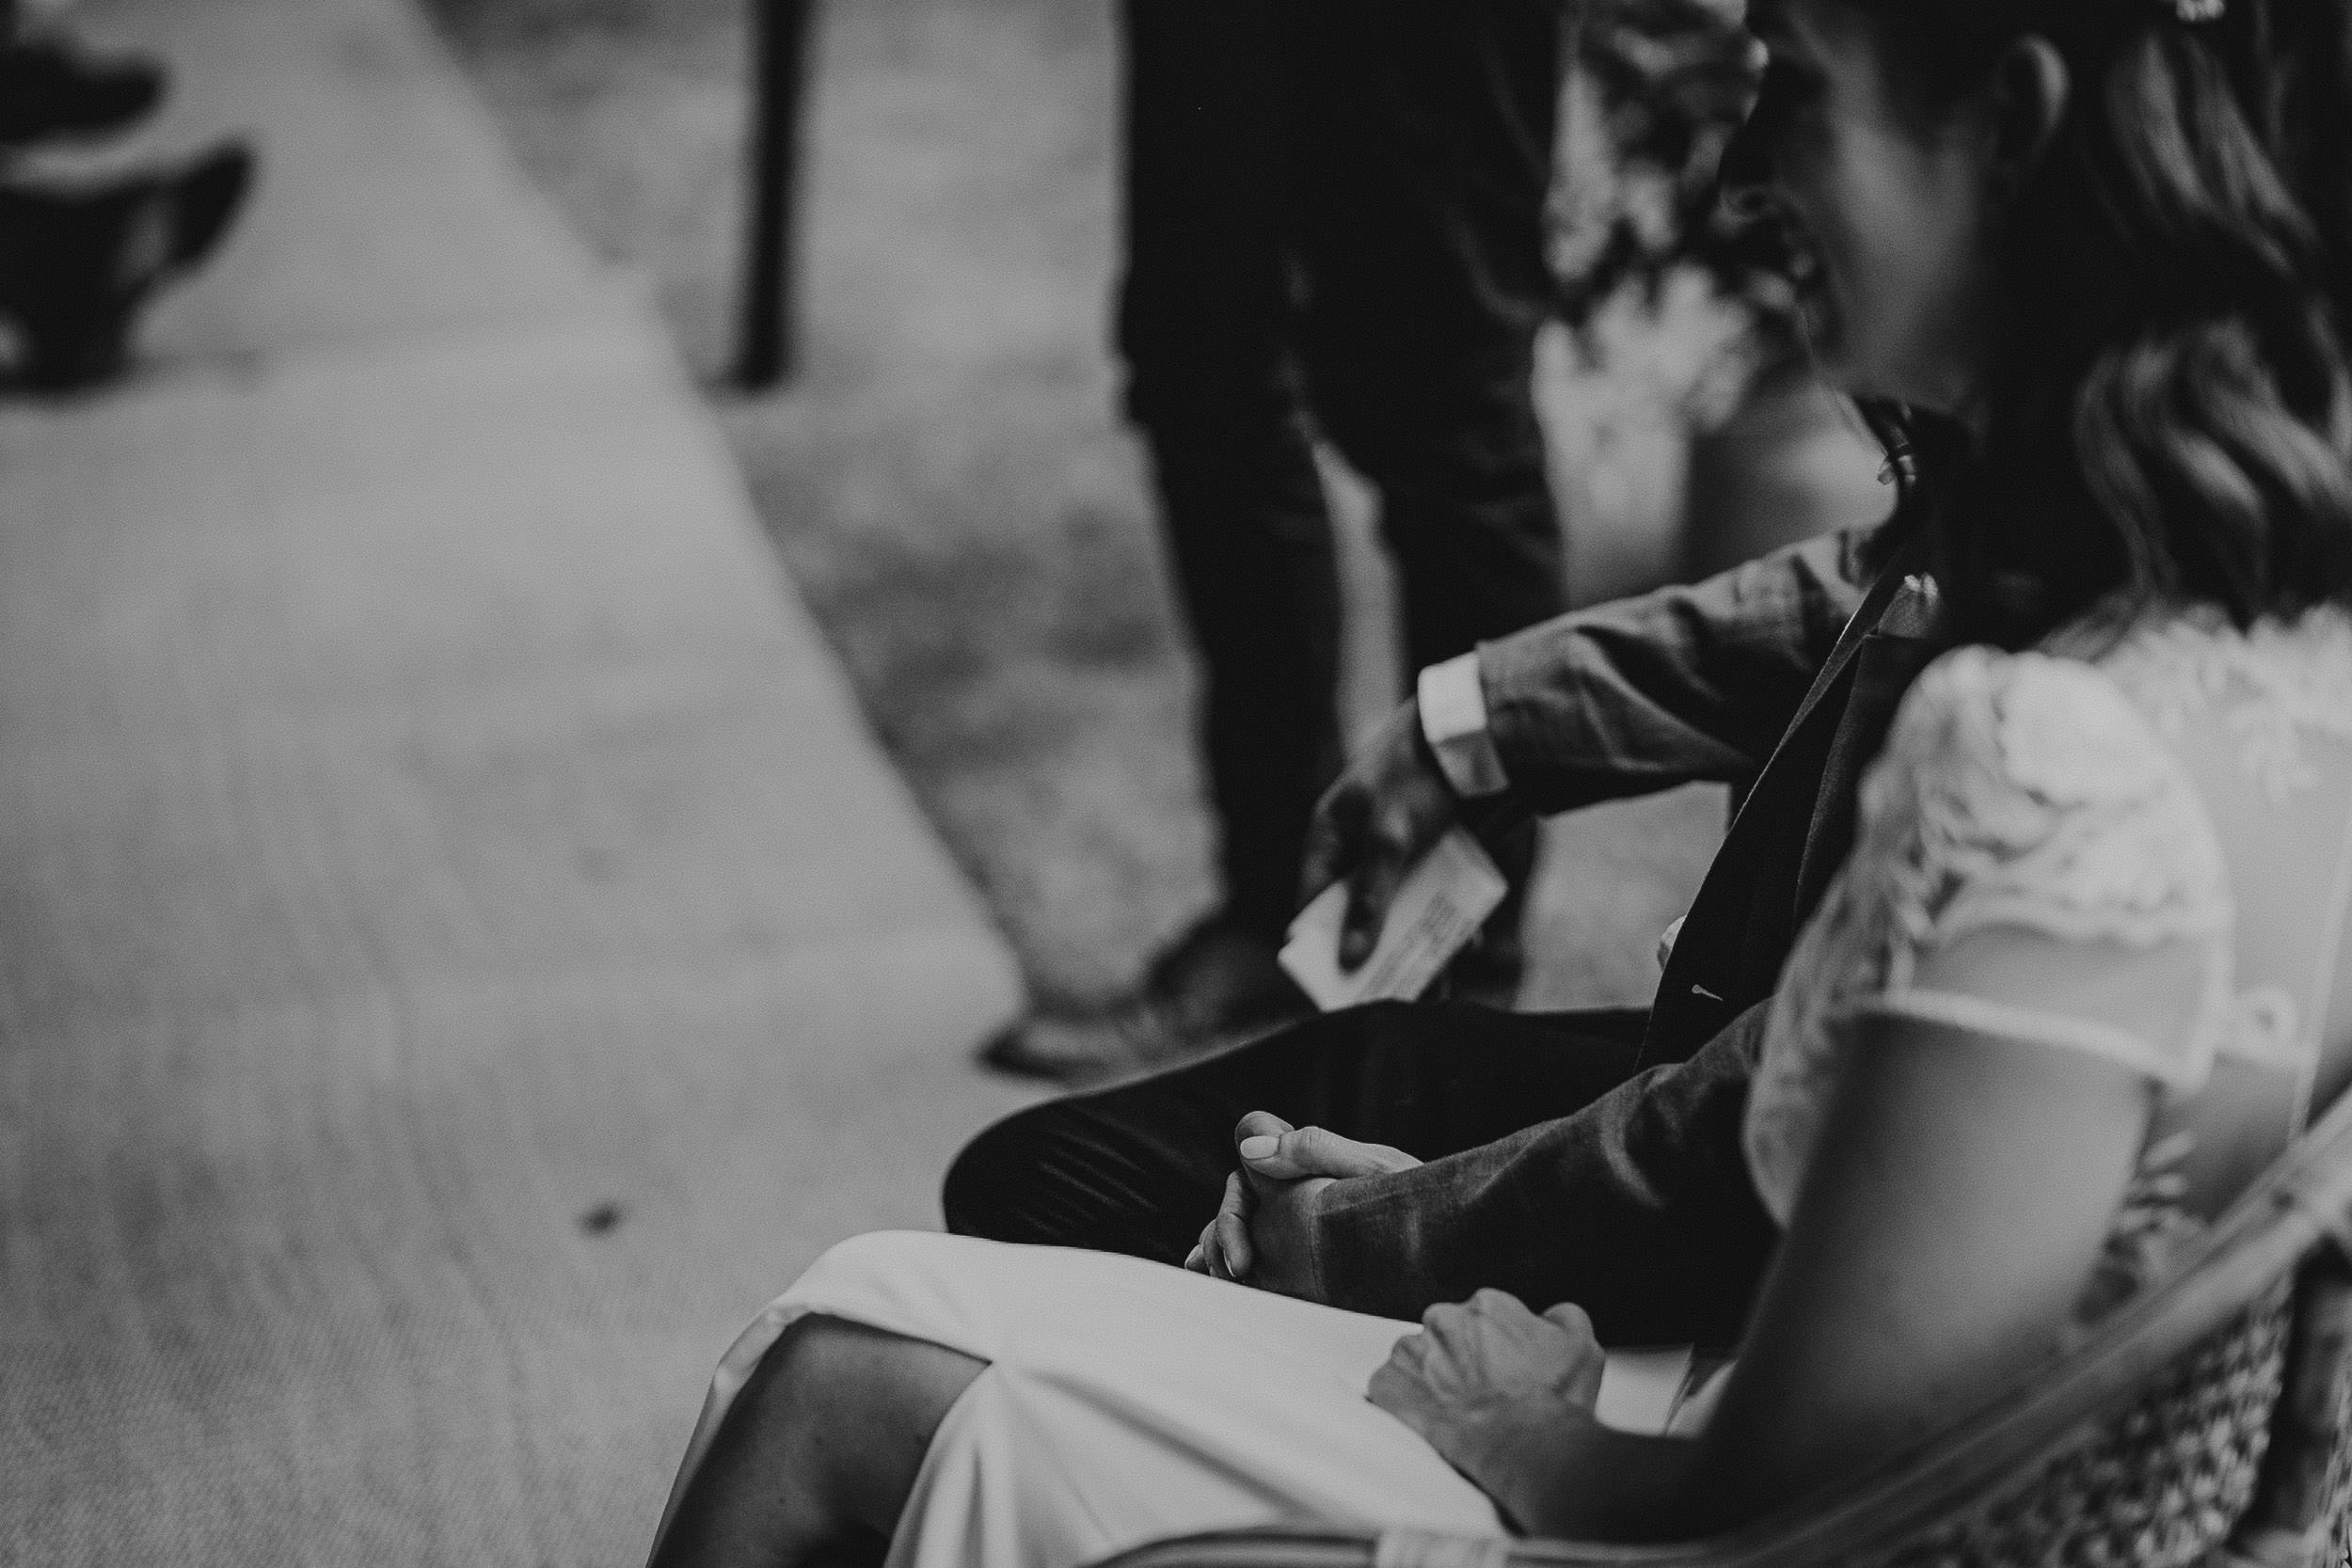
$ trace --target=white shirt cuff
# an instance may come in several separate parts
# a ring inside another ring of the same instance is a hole
[[[1456,794],[1468,800],[1493,795],[1507,789],[1509,783],[1490,735],[1477,653],[1472,652],[1422,670],[1418,682],[1418,706],[1422,732],[1447,780]]]

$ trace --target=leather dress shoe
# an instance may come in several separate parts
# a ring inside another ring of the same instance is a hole
[[[173,168],[95,188],[19,185],[0,189],[0,312],[15,330],[19,349],[15,383],[42,391],[73,390],[104,380],[121,365],[138,309],[158,289],[201,262],[225,239],[253,182],[257,160],[249,146],[230,141]]]
[[[1075,1086],[1176,1066],[1260,1036],[1313,1011],[1311,1003],[1280,968],[1270,944],[1218,916],[1211,916],[1159,957],[1136,991],[1092,1009],[1032,1014],[985,1043],[978,1055],[984,1065],[1010,1073]]]

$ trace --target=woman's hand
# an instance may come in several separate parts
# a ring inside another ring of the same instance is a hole
[[[1423,1331],[1402,1338],[1366,1390],[1371,1402],[1406,1423],[1518,1521],[1533,1517],[1530,1502],[1555,1480],[1581,1434],[1592,1428],[1605,1358],[1585,1313],[1573,1304],[1558,1305],[1540,1316],[1502,1291],[1487,1289],[1465,1304],[1434,1306],[1423,1317]]]

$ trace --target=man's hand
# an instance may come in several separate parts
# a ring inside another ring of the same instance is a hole
[[[1343,878],[1349,884],[1348,906],[1338,943],[1338,961],[1343,972],[1357,970],[1373,952],[1399,883],[1420,857],[1460,820],[1460,804],[1423,737],[1417,702],[1407,701],[1383,723],[1318,802],[1310,824],[1303,859],[1302,904]]]
[[[1349,1140],[1319,1128],[1297,1129],[1267,1112],[1251,1112],[1237,1124],[1234,1136],[1242,1166],[1229,1177],[1224,1199],[1185,1264],[1188,1269],[1284,1293],[1312,1299],[1314,1286],[1310,1232],[1316,1205],[1333,1181],[1407,1169],[1421,1162],[1396,1148]]]
[[[1606,1357],[1582,1309],[1571,1304],[1559,1305],[1539,1316],[1504,1291],[1487,1288],[1464,1304],[1433,1306],[1423,1316],[1423,1331],[1403,1338],[1367,1386],[1369,1401],[1406,1423],[1524,1526],[1583,1427],[1592,1425]]]

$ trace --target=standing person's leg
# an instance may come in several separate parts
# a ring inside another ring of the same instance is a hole
[[[1274,0],[1297,175],[1296,235],[1311,283],[1305,337],[1317,410],[1342,451],[1378,488],[1383,534],[1396,568],[1403,604],[1406,676],[1566,609],[1564,547],[1534,395],[1534,339],[1553,308],[1545,219],[1570,0]],[[1450,975],[1461,993],[1508,1006],[1521,969],[1518,931],[1536,842],[1532,829],[1496,849],[1516,894],[1489,921],[1483,942]]]
[[[1338,761],[1339,593],[1333,535],[1314,459],[1291,340],[1296,318],[1282,170],[1287,166],[1270,34],[1260,0],[1129,0],[1128,264],[1119,309],[1119,345],[1129,373],[1127,410],[1147,443],[1185,616],[1203,666],[1202,736],[1230,923],[1270,946],[1278,942],[1294,909],[1306,818]]]
[[[1344,453],[1379,486],[1383,532],[1399,570],[1408,665],[1414,671],[1565,610],[1564,550],[1532,388],[1535,339],[1552,302],[1544,225],[1568,0],[1276,0],[1297,172],[1296,231],[1311,282],[1307,334],[1316,407]]]
[[[1161,960],[1137,998],[1066,1027],[1032,1021],[990,1048],[996,1065],[1057,1075],[1137,1066],[1283,1016],[1304,1005],[1272,958],[1294,910],[1307,818],[1339,760],[1337,693],[1340,606],[1334,539],[1316,467],[1291,338],[1296,324],[1279,104],[1266,16],[1260,0],[1125,0],[1121,9],[1126,55],[1125,271],[1118,310],[1118,344],[1128,372],[1127,410],[1145,443],[1181,604],[1202,667],[1201,747],[1220,842],[1223,904],[1209,923]]]
[[[1637,1056],[1647,1013],[1629,1009],[1522,1016],[1466,1006],[1385,1004],[1325,1015],[1200,1063],[1090,1094],[1068,1097],[1012,1116],[981,1134],[961,1151],[944,1182],[943,1207],[949,1230],[1003,1241],[1085,1247],[1181,1263],[1215,1211],[1235,1161],[1232,1132],[1242,1115],[1257,1109],[1430,1160],[1493,1141],[1530,1125],[1572,1114],[1626,1080]]]

